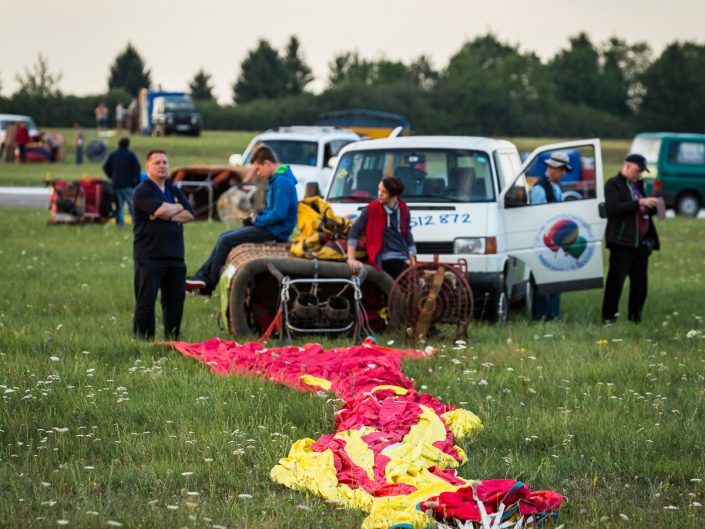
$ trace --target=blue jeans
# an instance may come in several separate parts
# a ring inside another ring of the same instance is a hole
[[[115,190],[117,202],[117,210],[115,214],[116,225],[124,225],[124,206],[127,202],[129,212],[132,219],[134,220],[133,197],[134,188],[131,187]]]
[[[535,294],[533,302],[533,320],[543,320],[548,321],[558,319],[560,315],[560,293],[551,293],[553,294],[541,295]]]
[[[196,273],[195,276],[205,281],[207,285],[205,290],[209,292],[215,288],[220,278],[221,269],[224,265],[228,255],[233,248],[244,243],[252,243],[272,241],[276,240],[269,230],[255,226],[246,226],[224,232],[220,234],[214,247],[209,257],[202,265]]]

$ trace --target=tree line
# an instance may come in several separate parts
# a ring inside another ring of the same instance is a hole
[[[464,43],[443,68],[436,69],[425,55],[406,63],[385,58],[370,60],[353,51],[337,54],[330,62],[325,88],[316,95],[308,89],[314,78],[296,36],[291,36],[281,52],[263,38],[249,51],[232,86],[232,104],[219,105],[214,99],[211,75],[202,68],[191,78],[188,91],[199,103],[206,129],[260,130],[280,125],[314,123],[321,112],[350,108],[368,108],[401,114],[410,119],[416,134],[465,134],[495,136],[582,136],[627,137],[639,130],[705,131],[705,110],[701,101],[705,88],[705,46],[690,42],[671,42],[656,59],[647,43],[629,43],[616,37],[595,44],[585,32],[570,38],[567,46],[546,61],[489,33]],[[82,97],[63,94],[58,87],[62,76],[51,72],[46,59],[40,55],[36,65],[17,76],[19,88],[12,96],[0,99],[4,112],[32,114],[38,123],[48,126],[69,126],[76,121],[92,122],[94,106],[104,100],[108,105],[134,97],[141,88],[152,86],[151,72],[137,50],[129,43],[109,68],[108,93]]]

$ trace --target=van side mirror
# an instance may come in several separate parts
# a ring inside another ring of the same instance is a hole
[[[336,167],[337,163],[339,158],[336,156],[331,156],[328,160],[326,164],[326,167],[331,168],[331,169]]]
[[[525,187],[514,186],[505,194],[505,200],[504,204],[505,208],[521,207],[528,205],[528,199]]]
[[[231,154],[229,158],[229,165],[234,166],[238,166],[242,165],[243,158],[242,154]]]

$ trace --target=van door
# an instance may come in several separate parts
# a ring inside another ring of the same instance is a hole
[[[524,262],[530,269],[536,289],[541,294],[603,287],[602,239],[606,220],[600,218],[598,204],[604,201],[603,176],[600,143],[598,138],[547,145],[536,149],[522,164],[519,175],[500,192],[500,209],[507,254]],[[579,151],[579,164],[589,169],[590,179],[594,168],[594,187],[580,199],[567,202],[539,203],[540,193],[532,193],[532,185],[538,185],[535,178],[528,178],[540,162],[556,151]]]

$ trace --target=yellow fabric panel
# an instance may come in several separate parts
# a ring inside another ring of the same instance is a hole
[[[368,427],[363,427],[359,430],[347,430],[339,433],[334,437],[344,440],[346,443],[344,450],[354,463],[365,471],[367,475],[370,479],[374,479],[374,454],[367,444],[363,441],[361,437],[378,430]]]
[[[445,413],[441,415],[449,429],[450,429],[455,439],[461,439],[469,435],[474,435],[483,429],[483,425],[480,419],[472,412],[460,408]]]
[[[330,390],[332,385],[331,381],[310,375],[302,375],[300,378],[303,382],[309,386],[318,387],[326,391]]]
[[[380,385],[374,387],[371,391],[371,393],[384,390],[391,390],[397,395],[404,395],[408,394],[408,390],[404,388],[398,386],[392,385]]]

